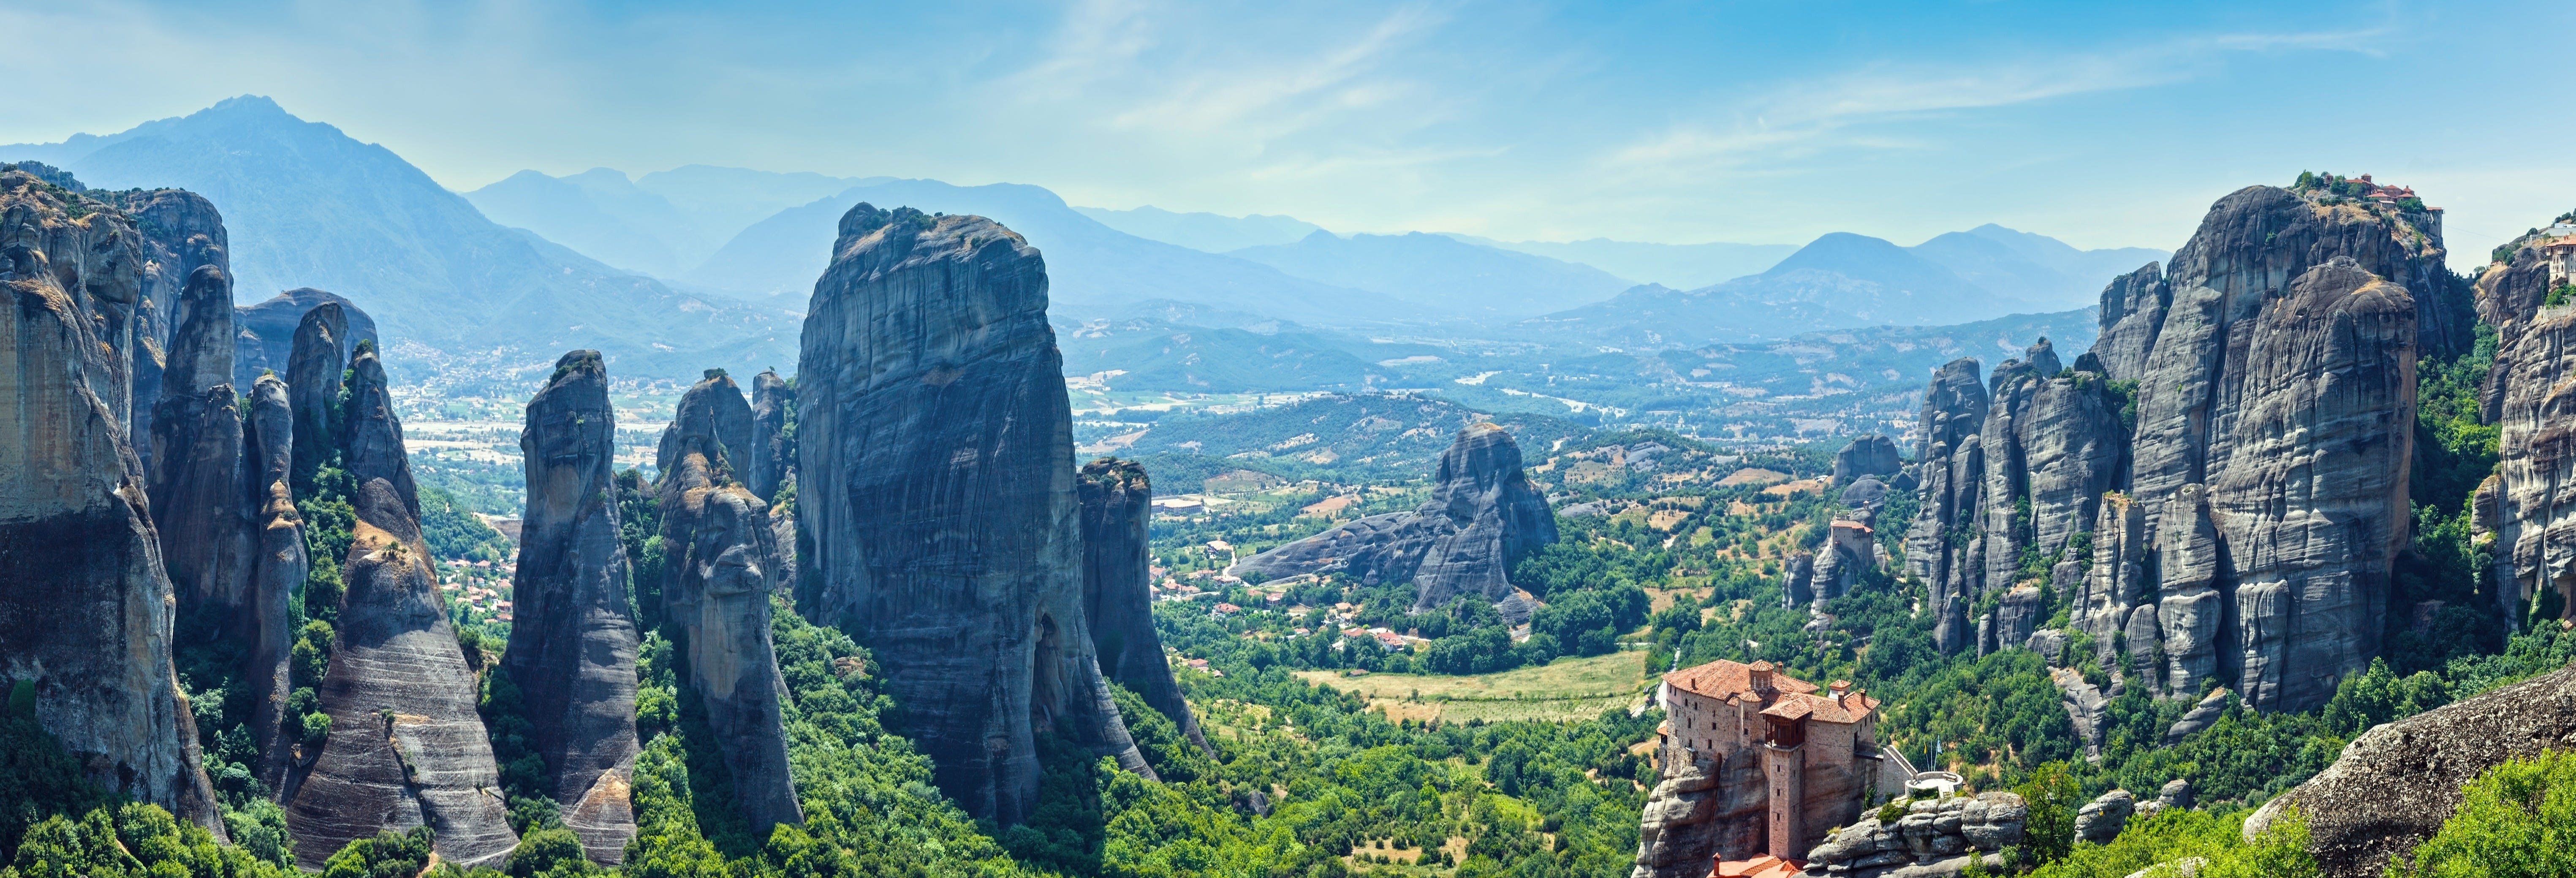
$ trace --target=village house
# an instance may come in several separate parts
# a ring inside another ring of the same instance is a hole
[[[1658,695],[1668,717],[1658,730],[1662,765],[1702,762],[1721,780],[1718,800],[1729,804],[1712,825],[1721,859],[1749,860],[1767,856],[1798,862],[1835,827],[1853,823],[1882,779],[1881,748],[1874,734],[1880,702],[1842,680],[1824,688],[1780,674],[1769,662],[1741,663],[1722,660],[1665,674]]]

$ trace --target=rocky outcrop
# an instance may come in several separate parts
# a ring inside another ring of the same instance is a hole
[[[2062,705],[2069,715],[2073,731],[2088,761],[2098,763],[2103,755],[2104,740],[2109,726],[2109,701],[2097,686],[2085,679],[2084,675],[2070,668],[2058,667],[2051,669],[2052,682],[2060,692]]]
[[[1136,462],[1103,457],[1081,467],[1077,485],[1081,506],[1085,608],[1101,673],[1132,690],[1179,726],[1183,734],[1204,750],[1210,750],[1194,715],[1179,691],[1153,622],[1148,528],[1152,492],[1146,471]]]
[[[2459,806],[2462,786],[2483,772],[2510,759],[2531,759],[2545,750],[2576,748],[2576,666],[2370,729],[2348,745],[2329,769],[2263,806],[2244,825],[2250,839],[2288,808],[2297,807],[2310,832],[2310,849],[2329,878],[2379,876],[2392,856],[2401,856],[2432,836]]]
[[[290,764],[292,741],[282,728],[290,686],[289,665],[294,634],[290,603],[303,587],[310,571],[303,519],[294,502],[290,474],[294,426],[288,387],[276,375],[260,375],[252,386],[250,415],[245,436],[253,549],[242,629],[248,647],[243,658],[244,677],[251,685],[254,706],[249,723],[261,756],[254,770],[271,791],[283,789]]]
[[[1833,467],[1833,484],[1848,485],[1862,476],[1892,476],[1901,469],[1903,463],[1894,440],[1879,434],[1869,434],[1855,438],[1836,454]]]
[[[1997,855],[2003,848],[2020,843],[2026,832],[2029,808],[2019,795],[2007,792],[1992,792],[1975,795],[1913,800],[1907,806],[1904,816],[1890,823],[1870,815],[1835,833],[1809,853],[1805,875],[1865,878],[1908,878],[1955,875],[1965,870],[1973,855],[1986,870],[2000,870],[2003,862]]]
[[[2555,594],[2559,619],[2576,618],[2576,417],[2576,350],[2576,307],[2545,305],[2547,293],[2558,280],[2540,249],[2527,242],[2515,249],[2510,261],[2491,265],[2477,283],[2480,307],[2499,334],[2494,367],[2483,397],[2488,421],[2499,428],[2499,461],[2492,487],[2481,487],[2478,507],[2493,534],[2497,587],[2492,589],[2496,614],[2517,623],[2542,608],[2542,596]]]
[[[256,304],[236,308],[234,366],[236,387],[247,387],[263,370],[285,375],[291,372],[295,339],[305,316],[325,305],[337,306],[342,314],[332,336],[341,344],[340,356],[344,362],[360,341],[379,343],[374,321],[345,297],[314,288],[300,288],[280,293]]]
[[[543,758],[566,826],[580,836],[591,861],[617,866],[635,830],[628,788],[638,744],[635,724],[637,629],[626,596],[628,573],[614,494],[615,426],[604,365],[597,351],[582,350],[564,354],[550,379],[528,403],[521,445],[528,492],[514,580],[515,621],[501,666],[521,692],[534,752]]]
[[[1782,587],[1785,607],[1794,609],[1807,606],[1816,600],[1813,581],[1815,574],[1815,555],[1805,551],[1796,551],[1783,560]]]
[[[1508,433],[1490,422],[1465,427],[1442,458],[1433,495],[1417,513],[1418,520],[1435,535],[1414,575],[1417,612],[1445,606],[1454,596],[1471,596],[1497,603],[1512,595],[1513,588],[1508,579],[1509,566],[1537,548],[1557,541],[1554,517],[1541,492],[1526,478],[1519,449]]]
[[[2233,693],[2225,688],[2213,689],[2202,698],[2167,730],[2159,741],[2162,746],[2170,746],[2214,724],[2224,713]]]
[[[748,471],[745,481],[752,491],[766,502],[774,502],[779,488],[793,465],[794,455],[788,428],[793,415],[793,387],[773,371],[765,370],[754,377],[751,402],[752,438],[746,452]]]
[[[354,537],[342,573],[344,588],[327,672],[319,690],[320,706],[330,718],[330,731],[313,763],[297,772],[285,811],[301,867],[314,870],[347,842],[383,831],[428,825],[436,834],[434,849],[442,860],[466,867],[498,864],[515,845],[486,729],[477,711],[478,683],[455,638],[419,523],[419,505],[382,367],[372,346],[361,346],[351,365],[350,402],[343,431],[348,443],[347,467],[356,484]]]
[[[111,202],[133,219],[142,258],[141,293],[136,302],[131,365],[135,397],[130,425],[138,455],[148,468],[152,465],[151,408],[159,401],[169,342],[176,328],[180,294],[197,268],[211,266],[230,278],[226,231],[219,213],[205,197],[176,188],[90,193]],[[249,388],[257,373],[231,381],[236,388]]]
[[[348,310],[339,303],[325,302],[302,314],[295,330],[286,375],[295,431],[291,472],[293,486],[300,492],[309,490],[313,475],[338,446],[339,413],[335,411],[350,346]]]
[[[1416,585],[1415,613],[1440,607],[1464,595],[1497,604],[1513,596],[1508,568],[1530,552],[1557,539],[1554,516],[1540,491],[1526,478],[1519,449],[1505,430],[1489,422],[1464,427],[1442,457],[1432,497],[1415,511],[1370,516],[1238,562],[1229,569],[1237,575],[1256,572],[1274,577],[1342,571],[1366,584],[1411,581]]]
[[[35,719],[81,764],[89,780],[106,791],[161,805],[221,836],[224,831],[200,763],[195,721],[172,667],[172,589],[162,564],[142,466],[125,439],[133,404],[129,382],[141,262],[134,228],[122,214],[47,187],[30,174],[0,170],[0,288],[14,305],[0,312],[0,380],[11,387],[13,404],[0,411],[0,554],[0,676],[33,686]]]
[[[1758,759],[1734,760],[1743,764],[1722,765],[1702,754],[1696,758],[1670,766],[1651,792],[1643,808],[1640,850],[1635,859],[1631,878],[1702,878],[1730,840],[1746,851],[1758,845],[1760,840],[1727,839],[1727,833],[1711,830],[1711,825],[1726,817],[1738,822],[1748,819],[1758,825],[1762,814],[1762,800],[1758,797],[1763,774]]]
[[[151,434],[156,451],[149,485],[165,564],[177,595],[181,618],[215,636],[232,637],[243,635],[252,560],[250,506],[244,494],[251,480],[243,470],[243,424],[232,379],[232,306],[229,280],[216,267],[202,266],[193,273],[176,303],[177,329],[171,339],[160,399],[153,407]]]
[[[736,803],[756,837],[766,837],[774,825],[803,823],[787,759],[781,707],[788,691],[776,663],[770,623],[770,598],[779,570],[779,552],[763,501],[749,492],[724,462],[725,438],[748,426],[748,408],[737,385],[719,370],[713,370],[684,395],[661,441],[657,462],[665,560],[662,613],[676,641],[691,690],[696,692],[732,775]],[[600,437],[600,475],[606,477],[609,437]],[[616,531],[612,520],[604,535],[614,545]],[[605,406],[603,377],[599,404]]]
[[[675,414],[674,429],[665,429],[656,459],[678,460],[689,452],[674,443],[692,442],[706,455],[715,482],[746,483],[756,456],[753,413],[740,388],[723,369],[706,369],[701,382],[690,389],[698,404]],[[687,417],[692,422],[681,427],[676,418]]]
[[[2137,809],[2135,797],[2126,789],[2114,789],[2087,803],[2079,809],[2074,825],[2075,835],[2078,840],[2099,844],[2108,844],[2119,836],[2130,817]]]
[[[812,543],[800,606],[815,619],[851,632],[885,669],[887,692],[908,709],[907,731],[934,760],[938,785],[972,814],[1015,825],[1030,815],[1038,789],[1037,735],[1055,733],[1137,769],[1143,768],[1099,670],[1083,601],[1081,530],[1069,407],[1053,332],[1046,322],[1046,272],[1040,254],[1015,233],[983,217],[927,215],[861,204],[843,216],[831,266],[816,287],[803,333],[798,392],[799,515]]]

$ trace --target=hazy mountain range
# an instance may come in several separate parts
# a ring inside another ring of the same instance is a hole
[[[77,135],[62,143],[0,146],[0,155],[54,163],[96,188],[179,187],[207,196],[222,214],[228,230],[237,301],[254,303],[291,287],[316,287],[346,296],[374,316],[389,345],[416,343],[444,355],[390,358],[399,370],[430,362],[438,368],[540,369],[567,348],[603,350],[622,375],[688,377],[709,366],[793,366],[799,322],[777,309],[682,294],[651,278],[620,271],[539,236],[493,223],[468,202],[382,146],[355,141],[333,126],[297,119],[264,97],[232,98],[185,117],[158,120],[107,136]]]
[[[1803,332],[1876,325],[1937,325],[2088,306],[2107,279],[2165,254],[2143,249],[2081,251],[2050,238],[1989,225],[1905,247],[1859,235],[1833,233],[1799,249],[1782,245],[1504,242],[1447,234],[1338,235],[1291,217],[1076,208],[1039,186],[783,173],[694,165],[635,176],[606,167],[558,177],[528,170],[463,195],[446,189],[387,149],[291,115],[266,98],[247,96],[110,135],[76,135],[61,143],[0,146],[0,160],[34,159],[65,168],[93,187],[183,187],[211,198],[230,229],[238,299],[255,302],[281,289],[313,285],[348,297],[376,316],[390,344],[416,343],[437,355],[402,358],[438,370],[481,369],[497,378],[537,370],[565,348],[599,347],[623,375],[688,378],[707,366],[792,368],[804,298],[827,262],[840,215],[859,202],[994,217],[1044,251],[1060,321],[1155,321],[1156,331],[1253,327],[1274,320],[1375,335],[1651,347],[1782,338]],[[1244,336],[1219,347],[1302,362],[1318,347]],[[1360,378],[1363,354],[1287,369]],[[1132,346],[1140,378],[1169,366],[1159,343]],[[1091,353],[1082,372],[1123,368]]]

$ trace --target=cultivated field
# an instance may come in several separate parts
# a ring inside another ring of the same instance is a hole
[[[1303,671],[1297,677],[1345,691],[1357,691],[1392,719],[1441,719],[1449,722],[1523,720],[1569,721],[1595,718],[1605,710],[1630,708],[1641,700],[1647,685],[1644,650],[1629,650],[1596,657],[1561,659],[1548,665],[1474,676],[1384,674],[1344,677],[1335,671]]]

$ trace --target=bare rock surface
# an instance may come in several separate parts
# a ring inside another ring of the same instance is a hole
[[[165,367],[168,345],[176,329],[180,293],[198,267],[212,266],[229,278],[228,239],[220,214],[206,197],[177,188],[112,192],[92,190],[91,194],[113,203],[133,220],[141,254],[140,294],[136,301],[131,362],[134,394],[131,427],[138,455],[148,469],[152,465],[150,409],[161,399],[161,375]],[[230,381],[236,388],[248,388],[255,373]]]
[[[753,426],[750,447],[746,450],[748,471],[745,480],[750,490],[766,502],[775,502],[779,488],[793,466],[793,450],[787,430],[793,411],[793,387],[773,371],[765,370],[754,377],[750,408]]]
[[[337,302],[324,302],[305,312],[298,320],[285,373],[295,430],[291,471],[294,486],[299,492],[307,490],[313,473],[340,443],[337,437],[341,420],[334,411],[350,348],[349,310]]]
[[[0,583],[0,675],[34,684],[36,721],[82,763],[90,780],[108,791],[163,806],[221,836],[224,831],[202,768],[195,723],[172,666],[172,588],[162,565],[142,464],[126,441],[133,404],[130,380],[142,261],[135,230],[123,214],[49,188],[31,174],[0,171],[0,286],[14,306],[0,311],[0,380],[11,387],[14,404],[0,411]]]
[[[1144,769],[1101,675],[1084,606],[1083,550],[1069,405],[1053,331],[1046,322],[1047,276],[1043,258],[1021,236],[986,218],[958,215],[939,217],[860,204],[843,216],[832,264],[816,287],[803,334],[798,387],[799,514],[813,545],[799,605],[814,620],[848,630],[885,667],[887,692],[904,708],[908,732],[935,762],[935,782],[970,813],[1008,825],[1026,821],[1037,801],[1037,736],[1053,732],[1133,769]]]
[[[764,503],[750,492],[719,457],[735,427],[748,427],[748,408],[737,385],[719,371],[712,371],[684,395],[660,442],[658,486],[666,560],[662,615],[674,629],[690,686],[698,695],[733,779],[736,803],[757,837],[766,837],[774,825],[803,823],[788,764],[781,709],[788,691],[776,663],[770,618],[772,596],[780,570],[779,551]],[[604,532],[613,545],[616,532],[613,524]],[[605,380],[598,387],[604,406]]]
[[[2347,745],[2334,764],[2315,777],[2264,805],[2244,826],[2249,839],[2291,806],[2300,809],[2311,834],[2310,848],[2330,878],[2377,878],[2392,857],[2402,855],[2432,836],[2458,808],[2463,784],[2508,759],[2537,757],[2542,751],[2576,748],[2576,666],[2370,729]]]
[[[330,292],[307,287],[284,291],[265,300],[235,309],[234,381],[237,387],[248,387],[264,369],[285,376],[291,369],[296,335],[305,316],[325,305],[338,306],[344,315],[335,327],[334,337],[341,343],[340,355],[344,363],[361,340],[381,344],[373,319],[348,299]]]
[[[2126,789],[2113,789],[2079,808],[2074,828],[2077,839],[2097,844],[2108,844],[2118,836],[2137,807],[2135,797]]]
[[[1858,878],[1925,878],[1960,874],[1976,856],[1987,869],[2000,868],[2001,860],[1993,855],[2024,839],[2029,809],[2020,795],[2008,792],[1989,792],[1970,797],[1964,795],[1911,801],[1902,816],[1891,822],[1870,815],[1832,834],[1808,854],[1806,876],[1854,876]]]
[[[1274,577],[1342,572],[1369,584],[1410,581],[1416,585],[1415,612],[1441,607],[1462,596],[1499,604],[1513,595],[1508,567],[1530,552],[1557,539],[1555,520],[1540,491],[1526,478],[1519,449],[1508,432],[1489,422],[1464,427],[1441,459],[1432,496],[1418,510],[1367,517],[1240,561],[1229,569],[1237,575],[1256,572]]]
[[[1706,831],[1706,826],[1738,808],[1730,807],[1728,790],[1724,789],[1724,767],[1707,758],[1701,758],[1670,767],[1650,792],[1643,809],[1640,850],[1636,858],[1631,878],[1701,878],[1709,873],[1713,859],[1720,853],[1721,833]],[[1758,776],[1758,764],[1750,766]]]
[[[2172,300],[2172,289],[2159,264],[2152,262],[2129,274],[2111,280],[2101,295],[2098,319],[2102,329],[2091,349],[2108,379],[2132,381],[2141,379]]]
[[[2411,530],[2408,477],[2415,423],[2416,303],[2407,290],[2373,275],[2348,258],[2338,257],[2304,271],[2255,319],[2241,369],[2244,375],[2220,470],[2210,483],[2210,506],[2224,542],[2233,589],[2233,654],[2221,657],[2247,703],[2259,709],[2304,709],[2327,701],[2341,676],[2362,668],[2377,653],[2389,597],[2391,569]]]
[[[313,763],[300,771],[285,811],[301,867],[315,869],[350,840],[426,825],[436,833],[434,849],[441,859],[462,866],[497,865],[515,845],[490,745],[477,708],[478,686],[447,617],[418,517],[418,501],[381,365],[372,347],[361,347],[351,366],[351,400],[343,429],[349,440],[348,468],[356,480],[354,539],[343,568],[344,588],[328,671],[319,690],[321,707],[330,718],[330,731]]]
[[[1153,623],[1148,529],[1152,491],[1146,470],[1134,461],[1103,458],[1084,465],[1079,473],[1084,561],[1084,601],[1101,673],[1131,689],[1179,726],[1184,735],[1202,749],[1212,752],[1195,717],[1178,688]]]
[[[220,636],[239,636],[248,607],[252,530],[243,461],[244,427],[232,378],[233,337],[231,284],[220,269],[203,265],[190,276],[176,303],[177,330],[171,339],[159,400],[152,406],[151,442],[157,450],[150,472],[150,491],[165,565],[177,595],[181,616]]]
[[[635,730],[638,633],[626,596],[628,572],[614,497],[615,426],[604,365],[597,351],[581,350],[560,357],[553,375],[528,404],[521,444],[528,493],[514,581],[514,623],[501,666],[520,690],[536,753],[545,760],[565,824],[580,837],[591,861],[616,866],[635,831],[628,787],[638,744]]]
[[[1869,434],[1855,438],[1836,454],[1833,472],[1833,484],[1848,485],[1862,476],[1892,476],[1901,469],[1903,462],[1893,439],[1881,434]]]
[[[2492,488],[2482,488],[2479,508],[2492,531],[2498,559],[2495,612],[2516,621],[2532,613],[2536,597],[2554,590],[2562,603],[2561,620],[2576,614],[2576,537],[2576,307],[2544,305],[2554,279],[2547,261],[2535,246],[2519,246],[2509,262],[2493,265],[2478,279],[2479,304],[2499,334],[2496,361],[2485,395],[2487,415],[2499,429],[2499,463]]]
[[[294,633],[290,602],[302,589],[310,571],[303,518],[294,503],[290,482],[293,436],[293,416],[288,388],[275,374],[258,376],[251,392],[251,415],[246,425],[247,468],[251,477],[249,497],[254,549],[243,628],[249,647],[244,657],[244,677],[252,686],[251,729],[261,756],[254,770],[270,790],[283,790],[293,744],[281,725],[290,688],[289,664]]]
[[[1983,579],[1982,545],[1968,536],[1976,526],[1986,479],[1982,434],[1991,404],[1976,359],[1962,358],[1939,367],[1927,388],[1920,421],[1922,473],[1919,510],[1907,533],[1907,569],[1929,585],[1929,606],[1936,616],[1936,643],[1945,654],[1970,646],[1968,614],[1972,586]]]

